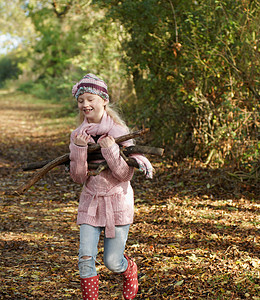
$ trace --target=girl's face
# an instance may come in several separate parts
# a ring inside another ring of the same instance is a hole
[[[108,102],[106,101],[100,97],[100,96],[88,93],[84,93],[78,97],[78,107],[81,112],[82,110],[82,112],[87,119],[89,123],[100,123],[101,120],[104,112],[105,106]]]

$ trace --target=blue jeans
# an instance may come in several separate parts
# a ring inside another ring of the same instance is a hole
[[[80,239],[79,260],[78,264],[79,266],[80,278],[89,278],[97,275],[95,263],[98,252],[98,244],[102,230],[104,230],[104,227],[94,227],[85,223],[80,226]],[[108,238],[104,237],[104,263],[107,268],[113,272],[118,273],[122,273],[127,269],[128,263],[124,255],[125,247],[128,236],[129,229],[130,225],[126,225],[122,226],[115,226],[115,238]],[[81,258],[85,256],[90,258]]]

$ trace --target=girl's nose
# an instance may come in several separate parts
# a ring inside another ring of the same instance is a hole
[[[86,99],[83,101],[83,105],[84,107],[88,105],[88,101]]]

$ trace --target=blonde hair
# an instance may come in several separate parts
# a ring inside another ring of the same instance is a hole
[[[105,110],[110,117],[112,118],[115,123],[120,125],[128,129],[128,127],[125,122],[121,117],[119,111],[119,109],[113,104],[109,103],[105,106]],[[77,122],[79,126],[84,120],[84,115],[82,111],[79,111],[78,120]]]

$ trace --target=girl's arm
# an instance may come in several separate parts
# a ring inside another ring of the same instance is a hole
[[[122,181],[129,181],[131,180],[134,173],[134,168],[129,166],[128,165],[121,155],[119,145],[115,143],[114,143],[109,147],[105,148],[101,148],[101,150],[102,154],[106,161],[112,173],[112,176],[116,178],[117,180]]]
[[[87,178],[88,166],[87,159],[88,151],[88,147],[87,143],[88,141],[88,137],[85,144],[83,140],[82,139],[82,144],[79,140],[79,137],[76,137],[75,134],[72,134],[69,148],[70,150],[70,174],[72,179],[77,183],[83,184]]]

